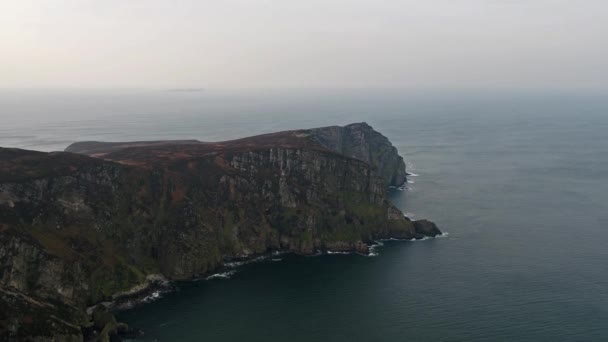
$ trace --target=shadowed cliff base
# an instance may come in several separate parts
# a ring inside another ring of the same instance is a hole
[[[44,340],[60,334],[81,341],[82,333],[77,327],[86,327],[84,332],[111,335],[130,331],[109,318],[106,326],[92,320],[83,309],[102,302],[110,302],[156,282],[150,279],[184,280],[202,277],[218,269],[227,261],[278,251],[308,255],[323,251],[368,253],[373,240],[390,238],[409,239],[442,234],[430,221],[411,221],[386,200],[386,187],[402,185],[406,178],[405,164],[390,141],[364,122],[341,127],[337,126],[275,133],[217,143],[206,143],[193,140],[120,143],[86,142],[72,144],[63,152],[45,153],[13,149],[0,149],[0,251],[2,302],[14,312],[0,321],[0,335],[9,338],[28,336]],[[27,301],[41,302],[47,309],[33,311],[41,317],[32,318]],[[59,317],[61,324],[49,321]],[[43,329],[38,322],[49,322]]]

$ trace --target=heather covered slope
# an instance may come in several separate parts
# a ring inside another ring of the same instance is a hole
[[[188,279],[209,273],[222,265],[225,260],[278,250],[307,254],[322,250],[356,251],[366,253],[369,241],[381,238],[411,238],[440,233],[433,225],[410,222],[385,199],[386,185],[395,184],[405,172],[403,161],[389,141],[364,123],[346,129],[349,133],[340,138],[341,143],[331,145],[327,134],[312,130],[289,131],[219,143],[182,142],[126,143],[89,143],[72,145],[68,150],[90,154],[97,157],[65,152],[45,153],[13,149],[0,149],[0,287],[4,292],[0,298],[17,313],[0,321],[0,336],[31,334],[62,334],[75,331],[69,327],[87,324],[83,309],[144,282],[149,275],[161,274],[170,279]],[[34,321],[64,328],[59,330],[37,329],[23,303],[25,297],[38,302],[57,304],[39,312],[44,316]],[[60,317],[64,325],[52,324],[52,317]],[[361,149],[352,150],[358,141]],[[319,130],[337,130],[332,127]]]

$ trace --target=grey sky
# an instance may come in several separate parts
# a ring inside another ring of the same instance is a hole
[[[519,87],[608,88],[608,1],[601,0],[247,0],[0,0],[0,87],[283,87]]]

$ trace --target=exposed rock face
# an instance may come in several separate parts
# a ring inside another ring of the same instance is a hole
[[[386,181],[387,185],[398,186],[403,184],[406,180],[406,168],[402,157],[399,155],[397,150],[386,137],[376,131],[365,122],[352,124],[343,127],[337,126],[319,128],[308,130],[313,137],[313,140],[325,147],[340,154],[364,161],[378,169],[378,174]]]
[[[405,164],[389,141],[366,124],[283,132],[219,143],[204,143],[195,141],[120,143],[81,143],[70,146],[69,151],[94,155],[98,158],[72,153],[46,153],[0,148],[0,303],[20,312],[6,319],[0,316],[0,339],[29,335],[43,340],[59,335],[76,340],[83,339],[78,326],[87,325],[85,308],[145,282],[150,274],[161,274],[170,279],[187,279],[206,274],[221,266],[226,258],[245,257],[274,249],[309,255],[319,250],[333,250],[366,252],[370,241],[381,238],[415,238],[421,234],[433,236],[440,231],[430,222],[411,222],[384,198],[387,185],[402,183],[405,178]],[[34,301],[45,307],[36,321],[49,322],[46,328],[30,324],[28,301]],[[105,330],[116,331],[118,326],[112,322]]]

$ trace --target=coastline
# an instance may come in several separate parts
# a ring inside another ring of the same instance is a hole
[[[237,258],[226,259],[224,263],[214,271],[184,280],[170,280],[160,274],[151,274],[147,276],[145,281],[126,291],[120,292],[114,295],[111,301],[101,302],[87,308],[87,314],[91,315],[96,307],[100,305],[115,313],[132,309],[152,302],[161,298],[165,294],[174,292],[178,290],[177,282],[186,282],[209,281],[217,279],[228,279],[237,272],[238,268],[254,263],[262,262],[283,261],[279,257],[285,255],[293,255],[307,257],[315,257],[337,255],[356,255],[364,257],[375,257],[379,255],[378,248],[384,247],[384,242],[407,242],[424,241],[438,238],[447,237],[450,233],[444,232],[433,237],[429,236],[419,237],[409,239],[391,238],[377,239],[366,245],[368,249],[368,253],[362,253],[356,249],[346,250],[316,250],[316,252],[311,254],[303,254],[285,250],[279,250]]]

